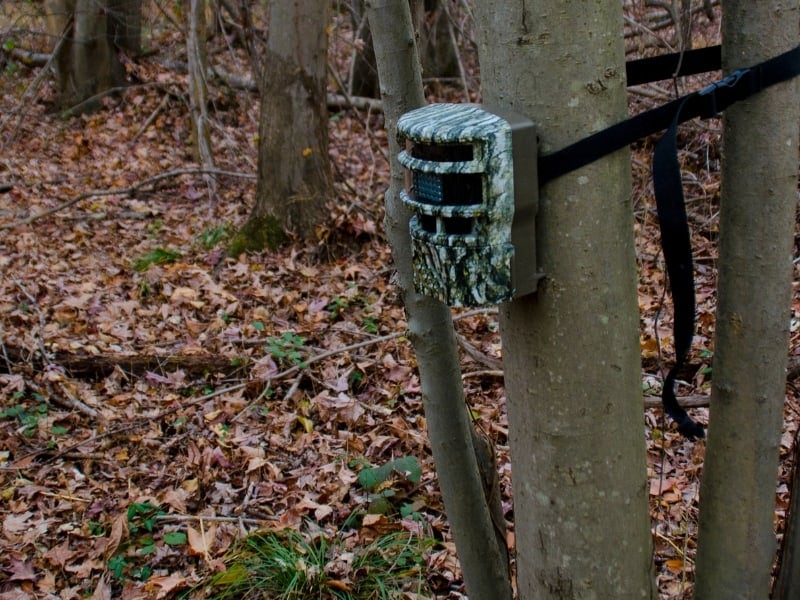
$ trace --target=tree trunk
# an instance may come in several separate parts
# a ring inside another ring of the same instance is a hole
[[[536,231],[539,266],[546,275],[537,293],[503,305],[500,310],[511,448],[519,598],[525,600],[536,598],[649,598],[655,595],[651,556],[640,375],[636,274],[633,238],[629,154],[626,149],[549,183],[541,189]],[[541,152],[552,152],[626,117],[626,103],[622,17],[617,0],[589,3],[542,0],[536,2],[485,0],[475,5],[484,102],[526,115],[539,125]],[[529,157],[533,169],[537,158]]]
[[[188,16],[187,41],[188,77],[192,140],[195,159],[203,168],[214,169],[214,161],[208,127],[208,90],[206,78],[207,66],[205,7],[206,0],[190,0]],[[205,182],[212,192],[215,188],[214,179],[209,175],[205,175]]]
[[[447,12],[441,5],[441,0],[412,0],[412,9],[417,13],[413,15],[419,39],[419,50],[423,73],[425,79],[441,77],[445,78],[456,77],[460,75],[457,50],[451,31],[451,26]]]
[[[65,36],[64,43],[55,46],[59,48],[56,63],[60,106],[78,112],[96,110],[99,106],[99,101],[95,96],[111,88],[121,85],[125,80],[125,73],[116,51],[130,44],[139,44],[139,19],[141,7],[137,3],[120,11],[120,0],[47,0],[48,28],[55,39]]]
[[[793,233],[797,198],[798,101],[796,80],[770,88],[726,110],[724,127],[721,196],[718,303],[709,434],[700,494],[701,506],[698,553],[696,563],[696,598],[767,598],[776,543],[773,525],[774,502],[785,389],[791,285]],[[723,65],[726,72],[759,62],[792,48],[798,41],[797,0],[763,3],[744,0],[726,0],[723,13]]]
[[[111,37],[116,47],[123,50],[133,57],[141,54],[141,34],[142,2],[127,0],[107,0],[111,18]]]
[[[424,78],[449,78],[462,76],[459,63],[458,51],[448,14],[438,0],[409,0],[412,13],[412,18],[419,42],[418,49]],[[369,26],[362,21],[364,0],[353,0],[352,5],[355,38],[360,39],[363,49],[354,51],[349,82],[349,93],[356,96],[378,97],[378,84],[372,36]]]
[[[397,271],[398,280],[407,314],[410,334],[417,356],[428,431],[441,491],[470,598],[477,600],[511,600],[512,596],[504,535],[505,529],[502,514],[493,516],[485,498],[492,496],[491,481],[497,477],[491,447],[474,432],[464,398],[454,330],[450,310],[444,303],[416,294],[413,284],[409,223],[410,215],[399,198],[399,192],[404,183],[403,169],[397,160],[399,146],[396,137],[396,124],[400,115],[424,104],[419,63],[407,0],[366,0],[367,12],[373,34],[389,142],[392,178],[386,197],[386,227]]]
[[[354,31],[354,40],[360,40],[359,47],[354,48],[350,71],[348,92],[352,96],[379,98],[379,89],[375,54],[373,45],[371,29],[367,20],[364,8],[364,0],[352,0],[352,23]]]
[[[231,248],[232,253],[276,247],[285,239],[285,231],[307,240],[314,236],[316,226],[327,219],[326,202],[332,198],[332,181],[329,167],[326,94],[327,40],[326,30],[331,3],[312,0],[283,0],[269,4],[270,29],[264,73],[260,83],[261,97],[259,139],[258,180],[255,205],[248,221],[233,241]]]

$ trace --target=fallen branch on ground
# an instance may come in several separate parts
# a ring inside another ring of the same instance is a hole
[[[82,193],[59,205],[17,221],[0,226],[0,230],[6,230],[31,224],[35,221],[61,211],[87,198],[110,196],[114,195],[132,197],[139,193],[148,193],[155,190],[155,184],[165,179],[185,175],[209,175],[235,177],[256,180],[256,174],[235,172],[218,169],[196,168],[183,168],[169,171],[152,176],[125,188],[116,188],[108,190],[94,190]]]

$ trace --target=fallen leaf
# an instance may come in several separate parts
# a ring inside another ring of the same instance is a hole
[[[213,547],[216,533],[216,524],[210,523],[208,527],[204,527],[202,531],[190,526],[187,527],[187,536],[190,554],[203,556],[209,559]]]

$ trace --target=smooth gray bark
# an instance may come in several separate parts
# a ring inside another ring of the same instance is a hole
[[[711,408],[706,457],[700,492],[701,507],[695,595],[700,599],[733,598],[766,598],[769,591],[770,575],[776,547],[773,523],[774,503],[785,391],[791,287],[793,233],[797,200],[798,114],[797,80],[768,89],[726,110],[723,139],[718,298]],[[748,0],[725,0],[723,14],[723,66],[727,72],[762,61],[798,44],[798,1],[752,2]]]
[[[407,0],[366,0],[367,13],[372,31],[389,142],[392,175],[390,187],[386,194],[386,226],[409,324],[409,332],[417,356],[428,431],[440,487],[469,596],[474,600],[511,600],[511,591],[505,547],[497,537],[493,520],[484,497],[484,488],[476,455],[480,450],[472,440],[473,431],[465,402],[450,308],[442,303],[415,293],[412,278],[408,212],[400,201],[399,192],[404,183],[402,168],[397,160],[396,121],[402,114],[424,104],[419,62]]]
[[[626,149],[542,187],[537,225],[537,249],[541,268],[546,276],[537,293],[500,307],[511,450],[519,597],[523,600],[546,598],[654,598],[641,395],[637,297],[629,157]],[[483,0],[475,4],[484,102],[520,112],[539,125],[541,153],[552,152],[627,117],[622,26],[619,1],[588,2]]]

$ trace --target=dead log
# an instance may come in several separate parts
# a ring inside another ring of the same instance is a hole
[[[181,370],[190,378],[196,378],[208,375],[222,374],[229,377],[245,367],[249,359],[244,357],[203,354],[178,354],[168,355],[109,353],[94,355],[69,353],[65,351],[55,351],[48,362],[62,367],[71,377],[100,379],[109,375],[117,368],[130,375],[141,376],[148,372],[161,374]],[[39,354],[20,348],[6,345],[0,356],[0,372],[8,372],[13,367],[29,367],[35,371],[45,368],[44,362]]]

